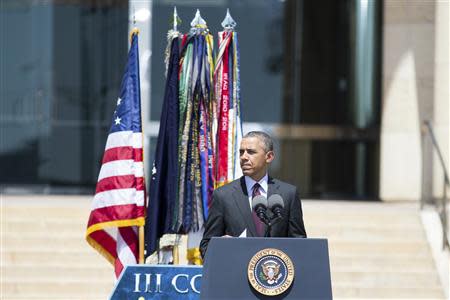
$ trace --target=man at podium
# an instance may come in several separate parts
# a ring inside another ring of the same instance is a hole
[[[273,147],[273,140],[267,133],[259,131],[253,131],[246,134],[241,141],[239,153],[241,168],[244,176],[215,190],[213,194],[213,200],[205,226],[203,238],[200,244],[200,250],[203,258],[205,255],[209,241],[213,237],[227,236],[232,237],[261,237],[265,236],[280,237],[294,237],[307,238],[302,215],[302,209],[297,187],[269,176],[268,167],[275,157]],[[267,207],[267,199],[276,199],[273,209]],[[267,227],[268,220],[275,220],[269,231]]]

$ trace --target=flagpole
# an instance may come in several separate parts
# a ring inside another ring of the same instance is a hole
[[[144,226],[139,226],[139,262],[137,263],[142,264],[144,264],[144,251],[145,247],[144,240],[145,242],[144,230]]]
[[[177,233],[176,238],[176,242],[172,249],[172,253],[173,263],[175,265],[179,265],[179,236]],[[174,6],[173,17],[173,31],[176,32],[178,31],[178,16],[176,6]]]
[[[139,255],[138,264],[144,264],[145,240],[145,225],[140,225],[142,226],[138,226],[139,249]],[[143,122],[142,113],[142,108],[141,110],[141,120],[142,142],[142,159],[145,163],[145,150],[144,152],[145,144],[145,139]],[[145,165],[143,169],[144,175],[143,173],[144,183],[144,195],[145,199],[147,195],[145,189],[145,177]],[[135,26],[132,31],[131,36],[134,34],[138,35],[139,33],[139,29]],[[135,19],[135,16],[133,16],[133,19],[134,27],[136,23]]]

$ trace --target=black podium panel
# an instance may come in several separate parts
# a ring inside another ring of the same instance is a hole
[[[332,299],[332,292],[327,239],[275,238],[213,238],[209,244],[204,263],[201,293],[201,299],[303,299]],[[288,255],[293,262],[295,274],[292,286],[282,294],[275,296],[266,296],[255,291],[249,282],[247,275],[249,262],[256,253],[266,248],[274,248],[282,251]]]

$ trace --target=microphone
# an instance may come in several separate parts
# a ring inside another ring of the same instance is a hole
[[[257,195],[259,196],[255,196],[252,200],[252,210],[255,211],[260,220],[266,224],[268,223],[266,212],[268,204],[268,200],[263,196],[261,195]]]
[[[268,207],[274,214],[276,219],[280,219],[284,217],[282,217],[282,212],[284,208],[284,202],[282,198],[279,194],[274,194],[270,196],[267,201],[268,203]]]

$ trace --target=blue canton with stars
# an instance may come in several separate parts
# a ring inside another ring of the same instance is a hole
[[[128,56],[127,66],[122,80],[120,97],[117,100],[117,105],[113,115],[111,128],[110,129],[110,133],[121,131],[125,131],[142,132],[141,117],[140,85],[139,76],[139,61],[138,42],[138,38],[135,33],[132,38],[132,41]]]

